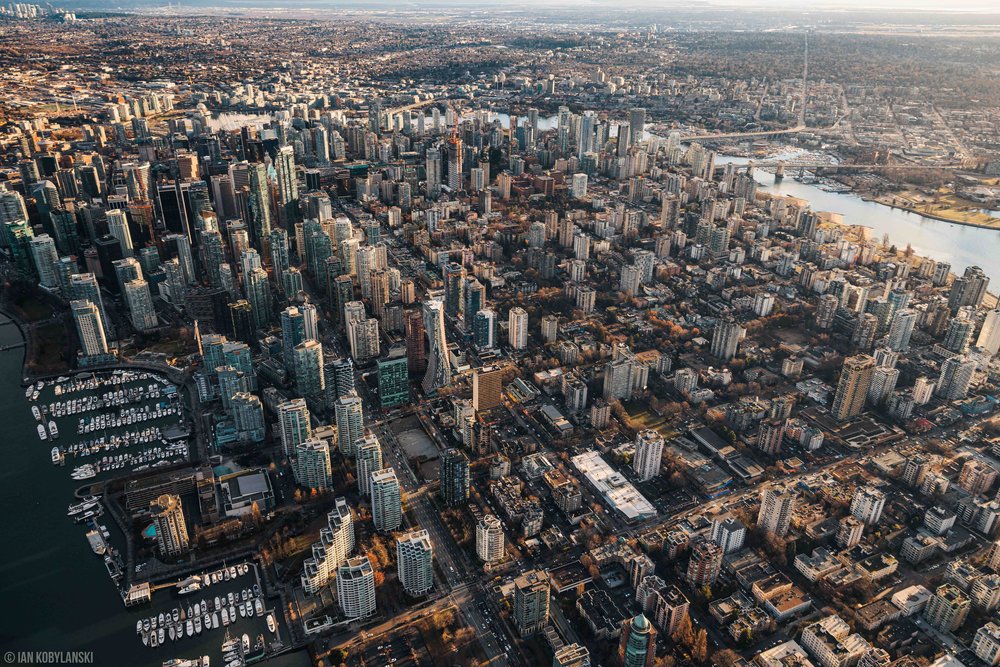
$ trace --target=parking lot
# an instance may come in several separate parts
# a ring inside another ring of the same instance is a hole
[[[429,654],[419,631],[412,627],[401,632],[386,636],[374,638],[364,649],[360,654],[350,656],[348,664],[359,667],[411,667],[424,666],[431,667],[434,663]]]

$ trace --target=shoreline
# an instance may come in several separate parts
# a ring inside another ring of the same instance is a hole
[[[30,383],[36,382],[38,378],[33,378],[28,372],[28,360],[32,351],[34,342],[33,337],[29,335],[25,324],[18,316],[4,308],[0,308],[0,315],[6,316],[18,330],[24,343],[23,347],[24,353],[22,357],[19,386],[25,387]]]
[[[995,225],[988,225],[965,221],[955,220],[933,213],[924,212],[908,207],[898,205],[884,201],[880,198],[867,196],[861,193],[851,190],[848,194],[852,194],[865,201],[882,205],[887,207],[938,221],[967,227],[971,227],[1000,232],[1000,217]]]

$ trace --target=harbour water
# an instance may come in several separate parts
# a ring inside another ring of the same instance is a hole
[[[0,424],[4,424],[0,444],[4,464],[0,469],[0,502],[5,511],[3,549],[0,553],[0,651],[92,651],[92,665],[159,667],[168,658],[210,655],[213,665],[222,664],[220,649],[225,634],[220,628],[155,649],[144,646],[134,629],[137,619],[253,585],[252,573],[236,582],[226,582],[193,595],[179,597],[172,591],[155,593],[152,604],[126,609],[101,559],[92,552],[85,537],[86,529],[66,516],[67,507],[80,483],[69,478],[70,462],[63,468],[51,463],[52,441],[39,441],[36,424],[20,383],[24,348],[0,351]],[[22,340],[18,328],[0,315],[0,348]],[[301,653],[280,656],[265,664],[281,667],[298,667],[310,664],[306,655]],[[260,632],[266,632],[262,619],[240,620],[232,634],[251,633],[251,643]],[[60,437],[56,442],[65,446],[79,438],[70,424],[76,417],[60,419]],[[122,550],[125,542],[107,514],[98,521],[111,529],[111,545]],[[48,388],[40,402],[53,399]]]
[[[844,224],[859,225],[871,228],[876,239],[887,233],[891,242],[903,249],[909,242],[916,254],[951,263],[953,272],[959,274],[968,266],[978,265],[996,282],[1000,282],[1000,229],[989,229],[949,223],[865,200],[855,194],[827,192],[820,185],[798,182],[789,171],[781,182],[775,183],[774,174],[757,168],[753,174],[764,192],[797,197],[807,200],[813,210],[843,214]],[[720,166],[727,163],[746,164],[747,158],[719,156],[715,165]]]

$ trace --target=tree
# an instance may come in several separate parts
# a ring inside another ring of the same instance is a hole
[[[673,634],[673,638],[675,642],[684,646],[689,647],[693,644],[694,638],[693,628],[689,614],[684,614],[679,623],[677,628]]]
[[[692,660],[700,664],[704,664],[708,659],[708,641],[706,629],[702,628],[696,633],[694,644],[691,648]]]
[[[732,650],[727,648],[717,652],[713,656],[713,663],[719,667],[735,667],[740,660],[740,656]]]

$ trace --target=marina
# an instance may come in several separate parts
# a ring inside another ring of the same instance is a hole
[[[109,565],[93,546],[98,540],[87,535],[97,530],[106,549],[122,545],[124,537],[115,524],[98,515],[74,525],[74,519],[92,509],[93,496],[74,499],[74,493],[84,482],[71,479],[68,469],[52,465],[46,455],[55,443],[38,444],[34,419],[27,403],[37,390],[40,399],[58,387],[73,388],[64,398],[111,390],[98,388],[102,379],[111,379],[111,384],[133,384],[115,379],[122,375],[69,375],[44,384],[41,390],[34,381],[26,394],[20,382],[23,347],[0,353],[0,372],[5,379],[0,388],[0,417],[7,426],[10,437],[4,440],[5,463],[0,498],[11,511],[9,519],[20,539],[8,544],[6,575],[0,579],[0,595],[21,612],[8,618],[2,636],[19,638],[19,647],[28,650],[47,650],[54,646],[94,651],[95,656],[116,655],[116,664],[138,667],[226,667],[221,650],[225,629],[241,642],[244,632],[249,636],[252,650],[258,636],[264,634],[270,645],[277,637],[267,631],[267,605],[264,617],[240,618],[224,628],[203,633],[151,649],[134,633],[137,619],[194,602],[192,595],[180,597],[174,585],[156,592],[153,598],[137,596],[138,604],[125,608],[120,590],[110,579]],[[303,653],[289,653],[267,659],[268,667],[303,667],[311,663]],[[66,450],[77,442],[73,419],[55,417],[61,432],[58,444]],[[253,589],[252,571],[246,578],[212,585],[211,597],[246,588]],[[17,326],[0,326],[0,346],[22,341]],[[141,383],[157,382],[165,388],[171,383],[154,375]],[[69,516],[69,505],[85,505]],[[86,613],[81,613],[80,601],[86,601]],[[186,446],[186,438],[177,441]]]
[[[172,420],[181,420],[181,410],[177,388],[165,378],[149,372],[117,370],[107,374],[82,373],[72,377],[63,376],[47,384],[41,381],[29,386],[32,415],[38,423],[36,429],[39,440],[43,442],[52,441],[50,459],[53,465],[64,466],[70,461],[86,459],[70,471],[70,479],[77,481],[85,481],[110,472],[136,472],[184,462],[189,454],[185,437],[168,438],[166,434]],[[85,437],[66,444],[56,444],[60,434],[59,421],[63,421],[63,429]],[[50,391],[54,398],[49,402],[42,397]]]

